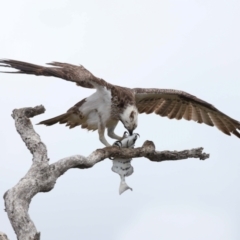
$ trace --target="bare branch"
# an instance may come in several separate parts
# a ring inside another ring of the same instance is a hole
[[[200,160],[204,160],[210,157],[210,155],[202,152],[203,150],[203,148],[195,148],[195,149],[179,151],[155,151],[152,153],[146,156],[149,160],[159,162],[163,161],[178,160],[183,160],[189,158],[199,158]]]
[[[6,234],[2,232],[0,232],[0,240],[8,240],[8,238]]]
[[[13,112],[12,116],[15,121],[16,130],[20,135],[22,139],[25,143],[27,147],[33,155],[33,161],[37,161],[40,162],[44,161],[46,162],[48,161],[47,154],[47,150],[45,144],[41,142],[40,136],[34,131],[33,127],[29,118],[41,114],[45,112],[45,108],[41,105],[33,108],[27,108],[17,109],[13,110]]]
[[[52,164],[49,164],[47,154],[47,150],[45,145],[41,140],[39,135],[34,130],[29,118],[45,112],[44,106],[38,106],[34,108],[30,108],[14,109],[12,116],[15,121],[16,128],[22,139],[25,143],[27,147],[33,155],[33,162],[28,172],[14,187],[7,191],[4,195],[6,211],[16,234],[19,240],[36,240],[40,239],[40,234],[37,230],[28,213],[28,210],[31,200],[37,193],[50,191],[53,189],[58,178],[67,171],[72,168],[77,168],[82,169],[91,167],[107,158],[127,159],[143,157],[147,158],[151,161],[156,161],[158,162],[172,160],[178,160],[190,158],[198,158],[202,161],[210,156],[202,152],[204,148],[199,148],[177,152],[178,151],[162,151],[164,152],[155,151],[155,144],[151,141],[145,141],[142,147],[133,149],[131,148],[121,148],[114,146],[96,150],[87,157],[76,155],[62,159]]]
[[[93,167],[95,164],[107,158],[135,158],[144,157],[150,159],[148,160],[159,162],[173,160],[181,160],[191,158],[198,158],[202,160],[209,158],[209,154],[203,153],[203,148],[197,148],[189,150],[177,151],[155,151],[155,147],[153,141],[145,141],[142,147],[137,148],[133,149],[125,148],[120,148],[115,146],[111,147],[106,147],[102,149],[98,149],[92,153],[89,157],[85,157],[80,155],[71,156],[60,160],[50,165],[55,173],[58,177],[65,173],[68,170],[72,168],[81,168],[79,169],[89,168]]]

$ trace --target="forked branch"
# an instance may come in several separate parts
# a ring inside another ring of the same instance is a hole
[[[150,159],[148,160],[158,162],[172,160],[180,160],[190,158],[198,158],[202,160],[209,158],[209,154],[203,153],[203,148],[199,148],[181,151],[156,151],[154,143],[151,141],[146,141],[143,146],[135,149],[125,148],[120,148],[116,146],[102,148],[96,150],[87,157],[80,155],[71,156],[60,160],[52,164],[48,163],[47,149],[45,145],[41,140],[39,135],[34,130],[30,118],[43,113],[45,110],[43,106],[37,106],[33,108],[14,109],[12,116],[15,121],[16,128],[22,139],[33,156],[31,167],[24,177],[12,188],[7,191],[4,195],[6,211],[16,234],[19,240],[36,240],[40,239],[40,235],[35,226],[28,213],[29,205],[33,197],[40,192],[47,192],[52,190],[58,178],[67,171],[72,168],[78,168],[80,169],[93,167],[97,163],[109,158],[133,158],[144,157]]]

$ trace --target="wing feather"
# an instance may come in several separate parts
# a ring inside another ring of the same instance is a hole
[[[166,116],[171,112],[175,105],[175,102],[171,100],[168,99],[169,102],[170,100],[170,103],[167,108],[166,108],[163,110],[161,110],[161,113],[158,113],[158,109],[154,111],[156,112],[154,113],[161,115],[162,117]]]
[[[192,120],[198,123],[204,123],[210,126],[216,126],[219,130],[228,135],[234,134],[240,139],[240,122],[228,116],[219,110],[209,103],[185,92],[176,90],[168,89],[146,89],[136,88],[132,90],[135,94],[136,105],[140,113],[150,113],[154,112],[161,116],[166,116],[171,119],[177,119],[179,120],[183,118],[187,120]]]
[[[145,109],[146,114],[148,114],[152,113],[158,104],[159,104],[158,101],[154,101],[154,99],[150,99],[145,106],[146,111]]]
[[[200,110],[196,104],[191,105],[193,106],[192,110],[193,108],[192,118],[193,120],[199,123],[202,123],[203,121],[201,115]]]
[[[208,115],[207,111],[203,110],[205,109],[200,109],[201,116],[204,123],[210,126],[214,126],[213,122],[212,121]]]
[[[164,105],[165,99],[161,98],[157,100],[156,100],[158,104],[157,105],[154,110],[154,111],[158,111],[158,110],[161,106],[163,103]]]
[[[184,104],[181,104],[181,106],[176,116],[177,121],[178,120],[182,119],[183,116],[187,107],[186,103],[182,103]]]
[[[0,62],[0,66],[3,67],[13,68],[20,71],[12,72],[4,72],[7,73],[14,73],[27,74],[31,74],[39,76],[51,76],[64,79],[68,81],[75,82],[79,86],[87,88],[91,88],[108,87],[112,85],[103,80],[94,76],[93,74],[82,66],[72,65],[72,64],[56,62],[48,63],[51,67],[40,66],[30,63],[14,60],[6,59],[2,59]]]
[[[234,132],[237,127],[237,125],[236,124],[231,122],[231,121],[228,120],[230,119],[224,118],[224,122],[228,129],[232,132]]]
[[[229,130],[225,125],[223,121],[217,116],[213,113],[211,113],[213,112],[209,113],[210,117],[214,123],[214,124],[219,130],[228,135],[230,135],[230,131]]]
[[[185,120],[189,120],[188,121],[192,119],[192,106],[189,102],[186,108],[184,115],[183,113],[183,117]]]
[[[181,104],[178,100],[177,102],[176,100],[175,105],[168,115],[168,118],[172,119],[175,118],[180,108]]]
[[[156,109],[158,110],[156,110],[159,115],[163,116],[165,111],[167,111],[168,107],[171,105],[171,101],[167,99],[163,99],[163,101],[161,105]]]

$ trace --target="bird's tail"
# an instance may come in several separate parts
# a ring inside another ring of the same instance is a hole
[[[68,122],[69,114],[70,113],[67,113],[60,115],[56,117],[42,121],[37,124],[38,125],[43,124],[47,126],[50,126],[55,124],[59,122],[61,124],[67,123]]]

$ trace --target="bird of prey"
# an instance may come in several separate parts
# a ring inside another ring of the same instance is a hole
[[[121,136],[116,135],[114,129],[120,120],[131,136],[137,126],[139,113],[144,113],[148,114],[153,113],[171,119],[181,119],[192,120],[198,123],[204,123],[210,126],[216,126],[219,130],[228,135],[234,134],[240,139],[240,122],[228,116],[209,103],[183,91],[168,89],[146,88],[132,88],[123,87],[111,84],[95,76],[81,65],[79,66],[66,63],[55,62],[49,63],[50,67],[41,66],[25,62],[6,59],[0,60],[0,67],[7,67],[16,69],[17,71],[8,73],[28,74],[58,77],[68,81],[74,82],[79,86],[86,88],[92,88],[97,91],[88,97],[83,99],[68,110],[67,112],[53,118],[38,123],[49,126],[58,123],[65,124],[71,128],[78,126],[91,130],[98,130],[100,141],[106,146],[110,146],[103,134],[107,128],[108,136],[114,139],[121,140]]]

